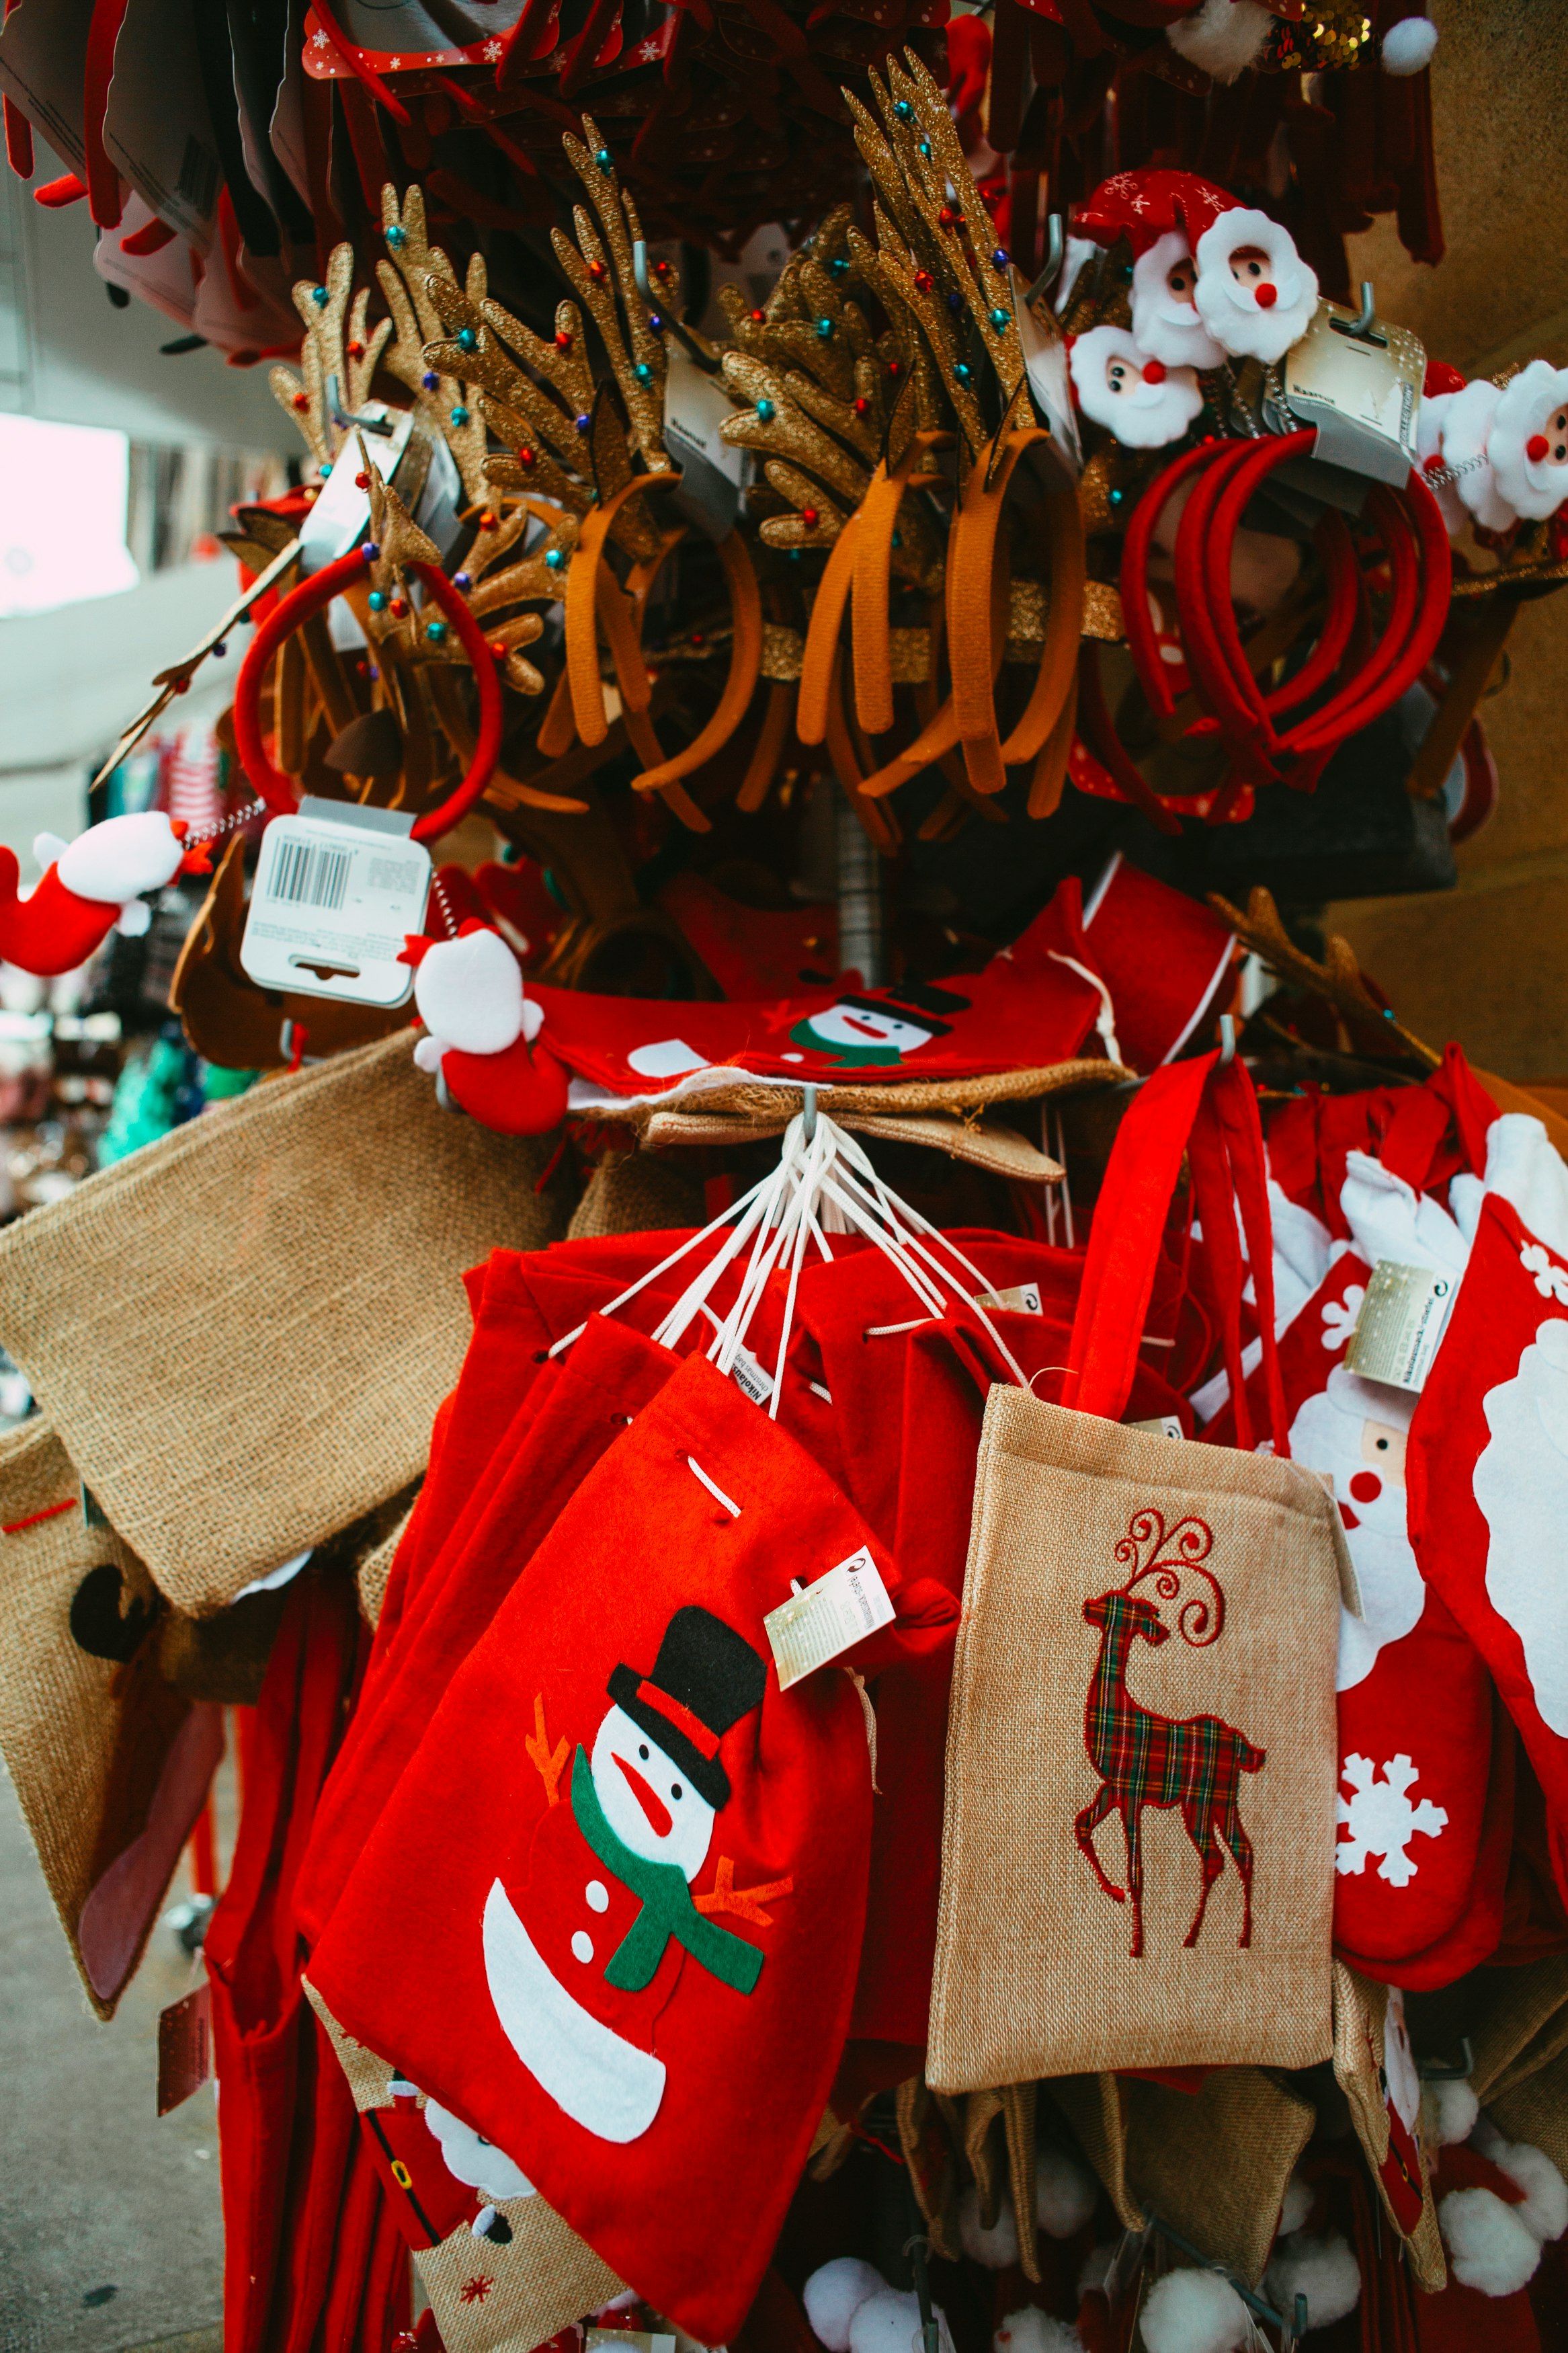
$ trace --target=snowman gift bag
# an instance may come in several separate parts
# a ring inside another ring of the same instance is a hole
[[[706,2344],[730,2340],[748,2310],[827,2098],[847,2027],[864,1926],[873,1791],[867,1715],[857,1677],[897,1652],[898,1576],[844,1496],[803,1449],[700,1356],[688,1360],[587,1476],[450,1686],[333,1914],[310,1968],[313,1988],[344,2028],[500,2151],[616,2274]],[[855,1611],[824,1632],[812,1670],[781,1680],[766,1620],[830,1575]]]

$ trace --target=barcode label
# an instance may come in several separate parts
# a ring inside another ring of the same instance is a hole
[[[176,185],[176,194],[204,217],[211,212],[216,194],[218,169],[216,157],[193,135],[187,134]]]
[[[341,910],[345,902],[353,852],[294,839],[278,841],[267,884],[267,896],[275,901],[331,911]]]

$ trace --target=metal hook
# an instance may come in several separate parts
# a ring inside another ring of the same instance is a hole
[[[1417,2073],[1422,2082],[1442,2082],[1468,2080],[1474,2067],[1473,2047],[1469,2036],[1460,2037],[1461,2063],[1457,2066],[1444,2064],[1435,2061],[1416,2061]]]
[[[808,1083],[803,1088],[803,1142],[809,1146],[815,1139],[817,1117],[817,1090],[816,1086]]]
[[[929,2238],[922,2232],[912,2235],[903,2247],[904,2256],[910,2261],[921,2323],[921,2340],[924,2353],[939,2353],[940,2329],[931,2297],[928,2265],[931,2245]]]
[[[1373,280],[1361,281],[1361,309],[1355,320],[1348,321],[1334,317],[1330,320],[1334,330],[1349,338],[1363,341],[1379,345],[1385,345],[1387,338],[1374,332],[1374,289]]]
[[[329,412],[334,423],[342,429],[355,427],[385,438],[393,438],[395,425],[386,418],[346,411],[341,405],[340,379],[333,373],[326,378],[326,397]]]
[[[1028,290],[1025,300],[1031,306],[1059,274],[1065,255],[1065,228],[1063,217],[1059,213],[1052,212],[1047,216],[1046,225],[1046,254],[1042,269]]]
[[[1226,1013],[1218,1017],[1221,1039],[1220,1068],[1227,1067],[1235,1060],[1237,1050],[1236,1023],[1233,1015]]]

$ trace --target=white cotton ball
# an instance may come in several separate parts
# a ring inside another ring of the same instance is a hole
[[[851,2320],[847,2353],[921,2353],[921,2323],[919,2303],[914,2293],[898,2293],[885,2286],[858,2306]],[[955,2353],[945,2316],[939,2307],[935,2307],[942,2353]]]
[[[1416,15],[1399,20],[1384,34],[1379,49],[1383,71],[1396,77],[1410,77],[1425,69],[1429,65],[1438,40],[1437,28],[1426,16]]]
[[[821,2266],[806,2281],[802,2294],[805,2315],[813,2333],[831,2353],[847,2353],[853,2315],[869,2296],[887,2292],[887,2283],[873,2265],[857,2257],[841,2257]]]
[[[415,997],[418,1012],[430,1032],[462,1051],[484,1055],[502,1051],[515,1042],[523,1023],[522,973],[510,950],[494,931],[479,929],[451,940],[437,943],[426,951],[416,972]]]
[[[1479,2111],[1478,2098],[1469,2083],[1463,2080],[1425,2082],[1422,2092],[1422,2124],[1424,2138],[1437,2147],[1456,2145],[1468,2140],[1476,2126]]]
[[[114,817],[94,826],[74,841],[55,860],[61,882],[77,896],[106,903],[121,903],[168,883],[178,870],[184,854],[181,839],[174,834],[168,815],[159,810]]]
[[[1491,2297],[1510,2295],[1526,2285],[1541,2261],[1541,2243],[1515,2209],[1485,2188],[1456,2189],[1439,2201],[1437,2211],[1441,2232],[1451,2258],[1454,2275],[1460,2283]]]
[[[1192,15],[1167,27],[1166,37],[1171,47],[1186,60],[1221,83],[1231,83],[1256,63],[1273,26],[1272,12],[1254,0],[1204,0],[1204,5]]]
[[[1097,2200],[1098,2184],[1092,2173],[1079,2161],[1061,2149],[1047,2147],[1038,2150],[1036,2168],[1036,2215],[1037,2227],[1053,2239],[1062,2240],[1074,2236],[1091,2219]]]
[[[1568,2229],[1568,2182],[1544,2151],[1528,2144],[1506,2144],[1492,2154],[1492,2160],[1525,2195],[1523,2202],[1512,2209],[1540,2242],[1555,2241]]]
[[[1094,2246],[1081,2267],[1077,2283],[1077,2293],[1080,2302],[1088,2294],[1103,2291],[1117,2252],[1114,2242]]]
[[[1301,2230],[1309,2220],[1314,2201],[1314,2192],[1298,2171],[1293,2173],[1287,2186],[1283,2200],[1278,2235],[1281,2240]]]
[[[1352,2311],[1360,2300],[1362,2283],[1356,2258],[1343,2236],[1331,2232],[1320,2236],[1299,2232],[1278,2242],[1266,2274],[1270,2301],[1286,2316],[1292,2314],[1297,2295],[1306,2295],[1310,2328],[1329,2327]]]
[[[1020,2250],[1016,2223],[1010,2196],[1004,2191],[994,2224],[987,2230],[981,2221],[978,2189],[972,2183],[961,2200],[958,2217],[959,2236],[964,2255],[991,2270],[1000,2270],[1019,2261]]]
[[[1158,2282],[1149,2295],[1140,2319],[1146,2353],[1237,2353],[1246,2344],[1249,2327],[1248,2311],[1230,2283],[1215,2272],[1186,2269],[1171,2273]]]
[[[1006,2316],[993,2337],[994,2353],[1083,2353],[1082,2341],[1076,2329],[1034,2306],[1026,2306]]]

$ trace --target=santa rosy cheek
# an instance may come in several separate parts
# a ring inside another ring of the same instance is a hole
[[[1353,1474],[1350,1482],[1350,1493],[1355,1501],[1367,1504],[1375,1502],[1381,1494],[1383,1483],[1379,1476],[1368,1470]]]

